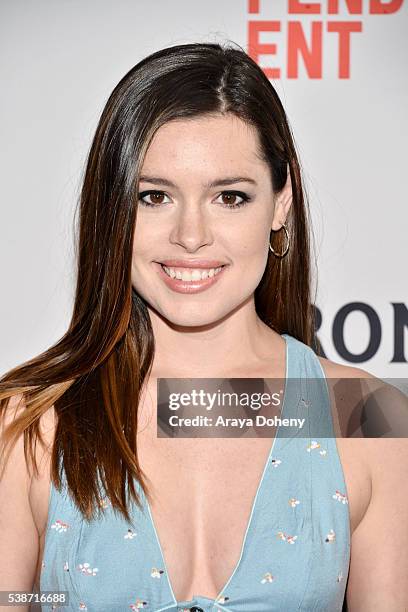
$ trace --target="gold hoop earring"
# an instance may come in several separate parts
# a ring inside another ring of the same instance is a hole
[[[287,245],[282,253],[278,253],[272,248],[271,244],[269,239],[269,248],[274,255],[279,258],[283,258],[287,253],[288,252],[290,243],[289,234],[285,224],[283,223],[281,228],[278,230],[271,230],[271,232],[274,231],[279,231],[283,228],[285,232],[287,241]]]

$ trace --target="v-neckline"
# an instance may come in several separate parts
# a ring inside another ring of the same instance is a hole
[[[276,441],[279,436],[281,425],[279,424],[277,428],[269,451],[264,466],[252,504],[244,535],[243,538],[239,557],[230,576],[215,598],[210,598],[206,596],[194,594],[192,599],[188,600],[177,600],[174,593],[170,577],[164,555],[147,496],[142,493],[146,508],[147,508],[151,524],[155,537],[162,565],[165,571],[166,581],[175,605],[178,606],[183,605],[189,607],[197,600],[203,600],[216,603],[226,590],[230,584],[241,565],[241,561],[247,544],[247,537],[257,506],[258,500],[261,496],[262,487],[265,479],[265,475],[274,451]],[[285,386],[281,414],[281,418],[286,413],[287,407],[287,393],[289,373],[290,351],[290,336],[287,334],[280,334],[284,339],[286,344],[285,351]]]

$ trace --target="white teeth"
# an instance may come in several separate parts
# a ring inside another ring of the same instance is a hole
[[[196,281],[205,279],[210,278],[217,274],[221,271],[222,267],[207,269],[177,268],[173,268],[162,265],[165,272],[172,278],[176,278],[180,280],[187,281]]]
[[[195,269],[195,270],[192,271],[191,276],[191,280],[201,280],[201,273],[200,271]]]

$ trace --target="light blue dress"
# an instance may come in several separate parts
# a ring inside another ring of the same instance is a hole
[[[194,612],[291,612],[298,611],[341,612],[344,599],[350,559],[350,518],[346,487],[333,429],[326,379],[318,358],[311,348],[288,334],[283,334],[286,344],[286,378],[298,379],[299,385],[288,385],[284,396],[282,416],[296,418],[307,416],[311,429],[289,435],[279,428],[270,450],[252,507],[239,559],[233,573],[215,600],[196,594],[192,600],[176,601],[147,499],[138,485],[143,502],[143,512],[132,501],[131,510],[134,526],[129,525],[119,513],[113,511],[105,497],[105,514],[91,523],[84,521],[66,490],[58,492],[52,483],[43,562],[39,590],[64,590],[69,592],[70,604],[62,609],[71,611],[114,612],[144,609],[149,612],[180,612],[187,610]],[[309,389],[306,399],[302,381],[308,378],[321,379]],[[316,439],[313,428],[316,424],[322,436]],[[42,606],[49,611],[51,606]]]

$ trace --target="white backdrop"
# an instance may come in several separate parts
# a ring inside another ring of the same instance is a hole
[[[188,42],[233,40],[248,50],[259,44],[257,62],[264,68],[280,68],[280,77],[272,79],[288,113],[303,166],[312,211],[319,271],[317,305],[324,316],[319,336],[328,359],[347,364],[337,340],[342,337],[349,352],[357,356],[355,364],[380,377],[408,377],[408,286],[407,265],[408,204],[406,194],[408,79],[406,66],[408,19],[408,0],[362,0],[361,14],[348,12],[359,8],[360,0],[325,0],[308,4],[316,14],[299,13],[302,3],[289,0],[157,0],[153,2],[138,0],[2,0],[0,7],[0,55],[1,93],[0,102],[1,156],[1,230],[0,373],[46,349],[64,333],[71,315],[73,291],[73,214],[78,195],[83,164],[102,108],[114,86],[135,63],[158,48]],[[332,339],[336,315],[348,304],[360,302],[368,306],[381,331],[381,342],[368,360],[359,360],[373,336],[368,317],[354,308]],[[314,52],[308,66],[300,56],[297,74],[287,52],[294,56],[304,37],[304,44]],[[349,73],[339,78],[339,60],[345,73],[349,57]],[[349,36],[349,50],[346,31],[355,28]],[[396,329],[396,311],[401,329]]]

